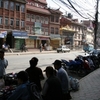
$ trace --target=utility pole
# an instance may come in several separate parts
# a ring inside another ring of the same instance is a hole
[[[94,30],[94,49],[97,49],[97,45],[96,47],[97,44],[97,40],[96,42],[97,39],[97,35],[98,25],[98,10],[99,0],[97,0],[96,9],[95,18],[94,25],[95,23]]]

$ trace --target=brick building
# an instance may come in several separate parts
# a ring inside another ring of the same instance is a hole
[[[50,37],[49,28],[49,21],[51,13],[48,11],[47,4],[46,0],[27,0],[27,4],[26,6],[27,10],[26,14],[27,12],[26,21],[26,30],[28,33],[29,39],[26,39],[26,43],[28,48],[38,48],[41,42],[44,47],[45,42],[47,45],[49,42]]]
[[[9,44],[11,48],[19,48],[21,43],[25,41],[25,38],[27,38],[27,32],[25,30],[26,13],[26,1],[24,0],[0,0],[0,49],[1,47],[1,46],[5,40],[7,43],[8,44]]]

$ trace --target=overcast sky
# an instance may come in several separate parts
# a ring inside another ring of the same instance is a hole
[[[60,2],[61,0],[46,0],[48,4],[48,7],[55,8],[60,8],[60,9],[65,15],[65,12],[70,13],[73,15],[73,18],[78,18],[80,20],[84,20],[82,19],[86,20],[90,20],[88,19],[93,20],[93,16],[95,19],[96,5],[97,0],[70,0],[73,5],[76,9],[82,16],[82,17],[72,8],[68,2],[68,0],[62,0],[63,1],[67,3],[65,4],[69,4],[67,6]],[[99,1],[99,6],[100,4],[100,0]],[[99,18],[99,15],[98,16]],[[99,19],[100,21],[100,18]]]

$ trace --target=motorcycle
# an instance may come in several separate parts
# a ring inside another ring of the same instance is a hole
[[[83,63],[81,59],[69,60],[69,61],[62,59],[61,60],[63,64],[63,66],[66,71],[75,72],[77,75],[82,77],[86,75],[86,72],[84,68]]]

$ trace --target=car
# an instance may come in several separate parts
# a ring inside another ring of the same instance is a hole
[[[70,52],[70,50],[67,46],[66,48],[66,45],[61,45],[63,46],[59,46],[57,49],[57,53],[62,52],[62,53],[69,52]]]

